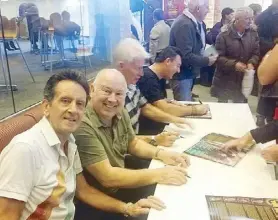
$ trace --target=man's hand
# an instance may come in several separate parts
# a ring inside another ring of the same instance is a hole
[[[162,168],[156,170],[157,172],[154,177],[156,182],[159,184],[170,185],[175,185],[177,186],[185,184],[187,181],[187,173],[185,169],[186,168],[175,166],[164,166],[166,167]]]
[[[177,118],[177,119],[175,123],[174,124],[178,127],[182,129],[187,129],[189,128],[194,129],[194,128],[193,124],[184,118],[178,117]]]
[[[185,168],[189,166],[190,165],[190,161],[188,156],[186,154],[169,151],[160,150],[157,155],[158,159],[165,163],[165,164],[169,165],[180,166]]]
[[[274,162],[278,162],[278,145],[274,145],[272,146],[271,146],[267,148],[262,151],[262,157],[267,161]]]
[[[237,62],[235,66],[235,69],[240,72],[244,72],[247,68],[247,65],[241,62]]]
[[[246,143],[242,140],[241,139],[241,138],[238,139],[229,141],[223,145],[223,148],[225,152],[229,152],[227,151],[233,150],[242,151],[245,146],[246,148]]]
[[[195,105],[194,108],[195,106],[196,114],[199,115],[204,115],[208,112],[209,108],[209,106],[207,105]]]
[[[249,63],[247,66],[247,69],[250,70],[255,70],[255,68],[253,64]]]
[[[253,138],[250,132],[247,133],[247,134],[242,137],[238,139],[229,141],[223,145],[223,148],[225,152],[227,152],[231,150],[234,150],[241,151],[245,148],[255,143]]]
[[[171,147],[175,141],[179,138],[179,133],[175,132],[163,132],[161,133],[157,135],[156,134],[155,140],[157,144],[158,145],[160,146]]]
[[[127,214],[132,217],[136,217],[141,215],[145,215],[148,214],[151,208],[155,209],[160,211],[166,208],[165,204],[160,200],[157,198],[153,196],[149,196],[148,198],[139,200],[137,203],[130,205],[127,209]]]
[[[215,63],[218,57],[218,55],[214,55],[216,56],[211,56],[207,57],[209,58],[209,64],[207,65],[211,66]]]

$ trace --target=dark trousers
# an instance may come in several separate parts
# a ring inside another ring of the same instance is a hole
[[[124,217],[122,214],[112,213],[105,212],[92,207],[80,201],[79,200],[76,204],[75,220],[129,220],[147,220],[148,216],[146,215],[141,216],[137,217]],[[113,197],[117,199],[127,203],[130,202],[135,203],[141,199],[146,198],[149,196],[154,195],[154,190],[155,192],[156,185],[149,185],[151,186],[147,186],[133,189],[120,189]]]
[[[204,86],[210,87],[212,85],[213,75],[214,77],[215,68],[216,68],[214,64],[213,66],[209,66],[201,68],[200,75],[200,83],[203,87]]]
[[[121,214],[105,212],[92,207],[78,200],[76,207],[75,220],[132,220],[147,220],[148,215],[140,216],[135,218],[129,217],[125,217]],[[135,203],[141,199],[146,198],[149,196],[154,195],[156,184],[155,185],[151,185],[143,187],[132,189],[120,189],[112,196],[115,198],[126,203],[130,202]],[[125,168],[132,169],[144,169],[149,167],[150,160],[145,160],[128,154],[125,158]]]

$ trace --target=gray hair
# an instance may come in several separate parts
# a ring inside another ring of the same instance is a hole
[[[249,7],[240,7],[242,8],[238,8],[235,13],[235,19],[237,19],[248,16],[248,15],[253,16],[253,10]]]
[[[113,53],[113,61],[114,65],[116,65],[120,62],[131,62],[135,60],[136,59],[145,59],[149,58],[149,54],[145,51],[144,47],[136,40],[131,38],[126,38],[122,40],[121,40],[114,50]]]
[[[190,10],[188,11],[193,11],[199,6],[200,6],[204,5],[206,0],[185,0],[184,2],[186,7]]]

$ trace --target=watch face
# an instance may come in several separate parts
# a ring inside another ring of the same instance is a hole
[[[157,144],[155,140],[153,138],[149,143],[154,146],[157,146]]]

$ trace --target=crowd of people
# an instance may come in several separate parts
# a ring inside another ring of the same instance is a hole
[[[218,97],[219,102],[247,102],[241,91],[241,82],[245,71],[258,69],[258,80],[263,85],[261,93],[273,98],[277,94],[276,83],[278,76],[276,33],[273,27],[270,38],[258,36],[258,29],[265,33],[269,24],[257,29],[253,21],[254,15],[251,7],[241,8],[235,11],[228,9],[223,10],[221,22],[216,24],[208,36],[203,20],[208,12],[208,0],[190,0],[182,16],[177,17],[170,30],[166,27],[161,16],[161,10],[154,11],[158,23],[152,31],[150,56],[137,40],[129,38],[121,40],[113,51],[113,69],[104,69],[99,72],[93,82],[89,85],[83,74],[70,70],[65,70],[50,77],[45,86],[43,103],[44,117],[35,126],[13,138],[0,155],[0,220],[37,219],[74,219],[79,220],[100,219],[104,220],[131,219],[146,219],[150,209],[164,210],[167,206],[158,198],[153,196],[156,184],[162,184],[178,186],[187,183],[187,168],[191,165],[187,155],[157,148],[158,145],[170,148],[176,140],[180,138],[180,133],[164,131],[165,124],[172,123],[183,129],[195,129],[183,116],[205,115],[208,110],[208,105],[182,105],[177,101],[191,101],[194,81],[204,67],[216,68],[212,86],[212,93]],[[240,150],[250,142],[263,143],[277,138],[278,125],[275,120],[262,127],[251,131],[241,138],[227,143],[222,148],[227,151],[234,149]],[[267,160],[278,161],[278,148],[276,144],[264,150],[262,156]],[[208,37],[215,47],[219,55],[203,56]],[[258,24],[263,21],[271,11],[271,16],[277,16],[273,11],[278,10],[278,6],[274,3],[267,10],[257,17]],[[260,46],[265,42],[272,45],[260,63]],[[159,160],[166,165],[158,169],[148,169],[151,159]],[[175,100],[167,99],[166,88],[166,80],[170,80]],[[164,47],[165,39],[160,43],[160,31],[169,31],[169,44]],[[151,66],[143,66],[147,58],[151,58]]]

